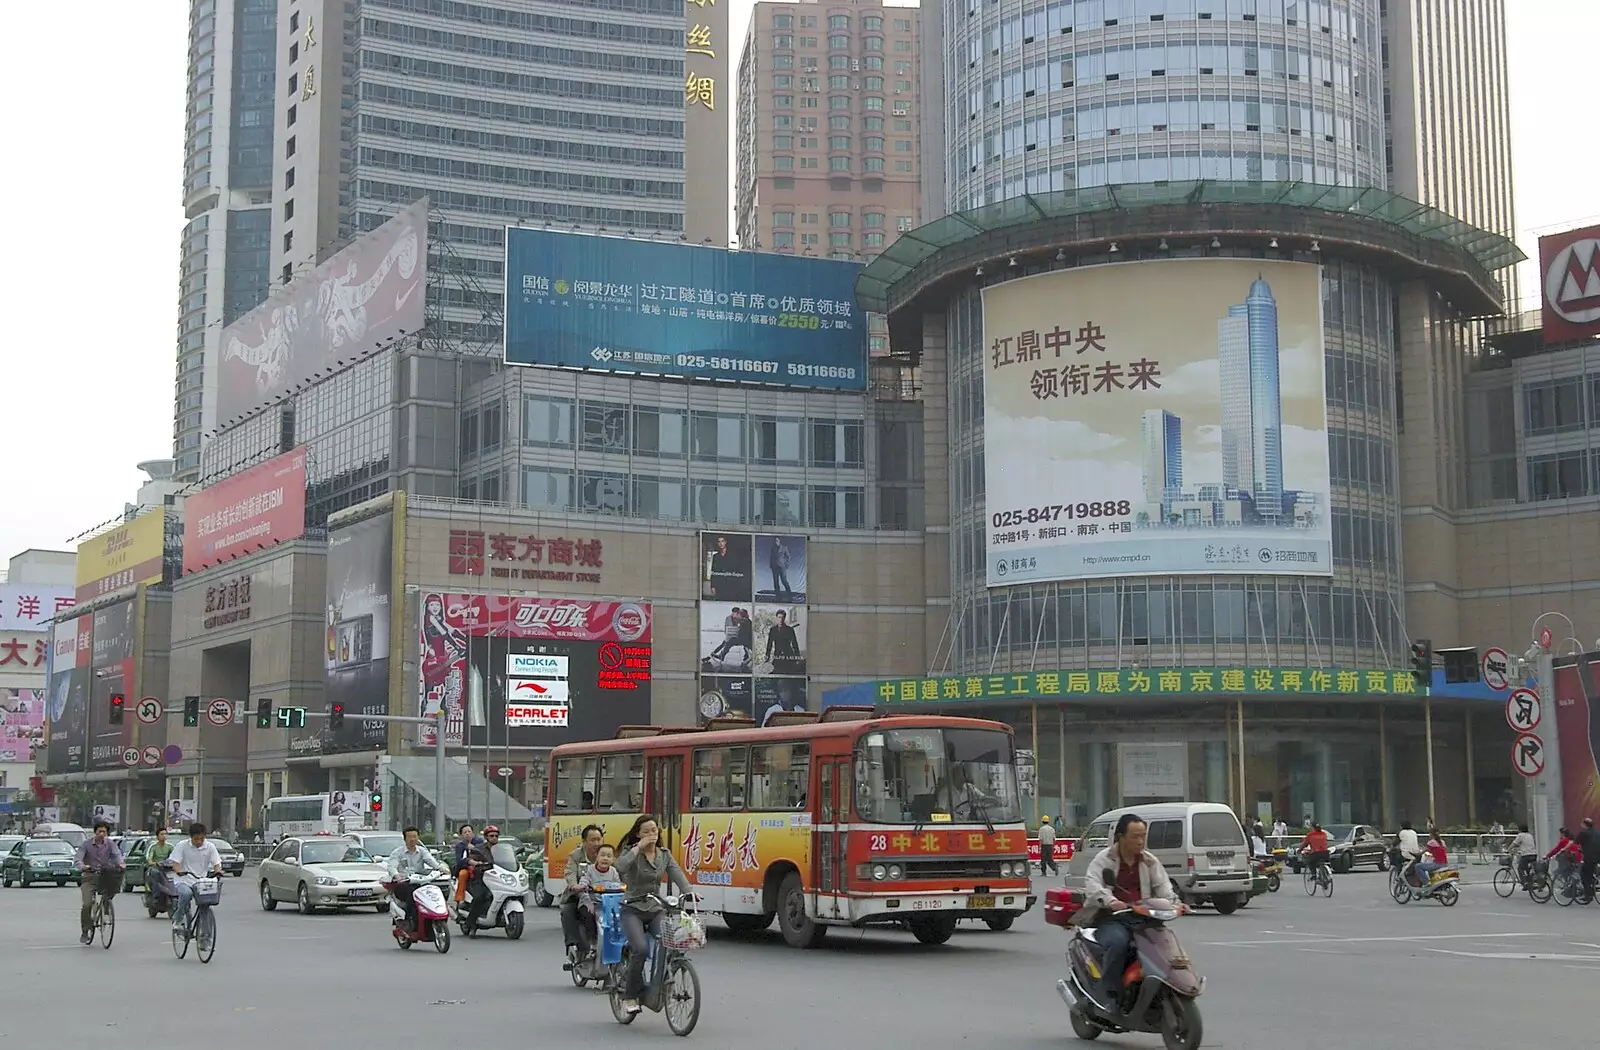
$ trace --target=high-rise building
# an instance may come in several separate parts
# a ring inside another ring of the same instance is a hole
[[[187,222],[182,236],[173,437],[173,452],[179,477],[189,481],[199,477],[202,436],[215,428],[216,371],[222,330],[266,297],[269,281],[269,234],[272,216],[273,117],[275,90],[277,0],[191,0],[183,200]]]
[[[1177,415],[1162,409],[1152,409],[1143,413],[1141,419],[1141,433],[1144,499],[1149,504],[1161,504],[1181,497],[1183,486],[1182,421]]]
[[[919,128],[921,54],[915,9],[859,0],[762,2],[755,4],[740,59],[737,196],[738,237],[741,247],[851,259],[873,256],[921,220]]]
[[[1266,522],[1276,522],[1283,516],[1283,468],[1277,303],[1266,281],[1259,278],[1252,284],[1245,302],[1230,307],[1227,316],[1218,321],[1218,359],[1221,382],[1221,430],[1224,488],[1241,491],[1252,499],[1256,516]]]

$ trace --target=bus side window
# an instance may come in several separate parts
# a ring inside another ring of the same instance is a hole
[[[750,748],[749,788],[748,808],[753,811],[790,810],[804,807],[809,776],[809,745],[804,743],[757,746]]]
[[[743,808],[746,795],[746,748],[728,748],[696,749],[693,754],[693,810],[726,810]]]
[[[594,811],[595,804],[596,758],[560,758],[555,764],[554,777],[556,786],[555,813],[584,813]]]
[[[637,812],[642,804],[643,755],[638,753],[605,756],[600,759],[597,796],[597,809],[603,812]]]

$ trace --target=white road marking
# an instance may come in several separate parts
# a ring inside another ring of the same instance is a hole
[[[1297,951],[1308,953],[1341,956],[1350,954],[1346,952],[1323,950],[1325,949],[1303,948],[1298,948]]]
[[[1426,951],[1460,957],[1496,960],[1522,960],[1578,962],[1600,962],[1600,955],[1581,955],[1557,953],[1501,953],[1456,951],[1444,949],[1428,948]]]
[[[1205,942],[1205,946],[1216,947],[1246,947],[1303,944],[1352,943],[1400,943],[1448,940],[1470,940],[1550,936],[1536,932],[1513,932],[1509,933],[1483,933],[1440,935],[1357,937],[1325,939],[1321,937],[1311,938],[1278,938],[1263,940],[1220,942]]]
[[[83,945],[49,944],[47,945],[41,945],[25,946],[24,950],[32,951],[41,950],[65,950],[73,948],[77,948],[81,949]]]

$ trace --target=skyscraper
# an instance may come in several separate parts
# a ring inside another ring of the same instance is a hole
[[[1181,496],[1183,487],[1182,428],[1181,419],[1169,411],[1158,409],[1144,411],[1141,420],[1141,438],[1144,498],[1147,503],[1156,504],[1169,502]]]
[[[173,437],[173,453],[179,478],[190,481],[199,476],[201,435],[215,427],[216,372],[222,329],[259,303],[268,294],[272,185],[277,0],[191,0],[183,202],[187,222],[182,236]]]
[[[1266,280],[1258,277],[1252,284],[1245,302],[1230,307],[1226,316],[1218,321],[1218,345],[1221,392],[1221,430],[1224,488],[1242,491],[1253,499],[1256,513],[1264,522],[1277,523],[1283,516],[1283,481],[1281,403],[1277,303]]]

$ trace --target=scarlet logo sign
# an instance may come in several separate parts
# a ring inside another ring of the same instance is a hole
[[[1546,344],[1578,340],[1600,333],[1600,226],[1540,238],[1540,252],[1543,292],[1543,337]]]

